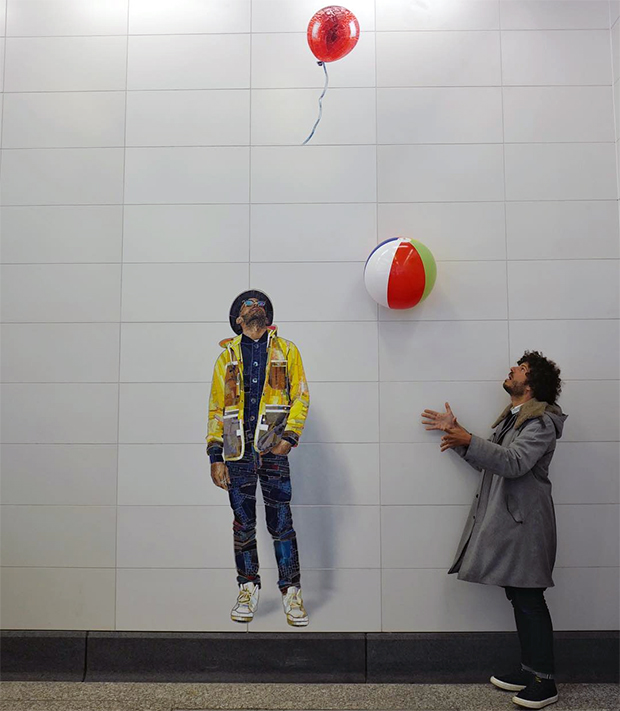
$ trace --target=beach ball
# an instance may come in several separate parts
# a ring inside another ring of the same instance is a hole
[[[364,271],[365,286],[372,298],[380,305],[393,309],[408,309],[423,301],[430,293],[434,285],[436,277],[436,265],[433,255],[425,245],[414,239],[398,237],[386,240],[375,248],[367,259]]]

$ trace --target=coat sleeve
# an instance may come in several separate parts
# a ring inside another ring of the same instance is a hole
[[[223,423],[224,401],[224,375],[226,366],[227,354],[225,350],[216,361],[213,372],[209,402],[208,424],[206,442],[207,440],[207,451],[216,449],[221,451],[223,443]]]
[[[493,443],[474,435],[463,459],[472,465],[506,478],[517,478],[524,475],[532,469],[538,460],[542,458],[556,439],[556,433],[553,424],[543,418],[537,418],[526,423],[517,434],[513,441],[507,446]]]
[[[294,343],[289,342],[289,348],[287,356],[287,362],[289,379],[290,409],[285,428],[285,433],[293,433],[292,439],[298,440],[303,430],[309,407],[309,391],[307,382],[300,353]]]
[[[478,471],[482,471],[482,467],[472,462],[467,460],[467,456],[468,446],[459,446],[453,448],[453,451],[466,461],[475,469]],[[473,439],[473,434],[472,437]]]

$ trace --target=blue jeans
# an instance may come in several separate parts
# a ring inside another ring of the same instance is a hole
[[[240,585],[251,581],[260,586],[259,566],[256,535],[256,487],[259,480],[264,500],[267,528],[273,539],[279,577],[278,586],[282,592],[290,586],[300,586],[300,569],[297,543],[290,505],[292,493],[288,457],[269,453],[260,456],[249,446],[242,460],[227,463],[230,482],[228,491],[230,503],[234,513],[233,527],[235,560],[238,574],[237,581]]]

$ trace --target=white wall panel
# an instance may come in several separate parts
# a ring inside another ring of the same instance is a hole
[[[86,35],[124,35],[127,31],[128,0],[108,0],[104,3],[94,0],[19,0],[15,2],[8,2],[7,23],[7,36]]]
[[[250,79],[250,37],[246,34],[221,35],[195,34],[187,35],[169,34],[165,35],[136,35],[129,37],[128,48],[127,86],[129,90],[148,89],[231,89],[248,88]]]
[[[20,444],[38,443],[45,444],[65,443],[86,444],[108,444],[117,442],[118,400],[118,386],[114,384],[5,384],[3,388],[2,409],[2,442]]]
[[[59,92],[55,93],[31,93],[9,94],[4,98],[2,144],[4,148],[111,147],[122,146],[124,142],[125,92]]]
[[[275,204],[253,205],[251,219],[251,261],[269,263],[307,261],[319,262],[342,261],[363,261],[376,245],[376,221],[377,207],[375,203],[351,204]]]
[[[23,149],[7,150],[3,152],[2,205],[56,205],[117,204],[122,203],[123,187],[123,148],[79,148],[75,149]]]
[[[374,202],[376,198],[376,150],[374,146],[347,146],[329,147],[308,145],[295,147],[257,147],[252,149],[251,179],[252,201],[258,203],[315,203]]]
[[[124,217],[123,258],[125,262],[246,262],[248,258],[249,226],[249,209],[247,205],[125,205]]]
[[[114,506],[20,506],[4,505],[2,509],[2,559],[4,565],[28,567],[90,567],[94,568],[115,567],[115,544],[116,510]]]
[[[506,142],[591,142],[596,141],[605,142],[614,141],[613,113],[611,104],[613,100],[612,93],[607,86],[582,87],[511,87],[503,89],[504,124],[505,138]]]
[[[29,262],[33,263],[120,262],[122,234],[122,206],[86,206],[4,207],[2,218],[2,237],[1,254],[3,263]]]
[[[577,30],[590,29],[607,29],[609,25],[609,4],[603,0],[536,0],[500,0],[499,4],[502,30],[511,30],[573,29]]]
[[[105,324],[83,323],[76,324],[6,324],[1,327],[2,352],[2,382],[118,382],[119,325],[111,323]]]
[[[502,95],[500,87],[470,88],[435,88],[403,88],[379,89],[377,95],[377,142],[381,144],[438,143],[497,143],[502,141]]]
[[[117,445],[48,445],[40,444],[18,445],[4,444],[2,448],[2,460],[1,499],[4,504],[107,506],[116,504]]]
[[[506,171],[506,198],[511,201],[516,200],[606,200],[615,199],[617,195],[617,186],[615,180],[615,162],[612,143],[548,144],[505,145]]]
[[[464,86],[496,86],[500,84],[501,60],[499,32],[410,32],[392,31],[377,33],[377,83],[379,87]]]
[[[441,3],[421,3],[401,2],[397,0],[388,0],[377,3],[377,30],[493,30],[499,27],[498,3],[493,0],[446,0]]]
[[[234,563],[232,536],[232,513],[229,507],[217,506],[118,506],[117,546],[117,564],[119,568],[230,568]],[[223,545],[223,532],[230,529],[230,546]]]
[[[383,202],[494,201],[503,199],[503,188],[502,181],[503,169],[502,148],[498,145],[410,145],[406,146],[380,146],[377,153],[378,160],[377,172],[379,201]]]
[[[3,569],[1,583],[1,601],[0,615],[4,629],[67,630],[109,630],[114,628],[115,583],[116,573],[114,569],[76,568],[7,568]]]
[[[510,316],[515,319],[587,319],[591,318],[608,319],[618,318],[620,306],[617,299],[618,289],[618,260],[563,260],[547,261],[514,261],[508,263],[508,280],[510,311]],[[579,283],[579,289],[574,288]],[[548,298],[551,293],[554,298]]]
[[[125,90],[126,82],[127,38],[120,37],[56,37],[8,38],[6,44],[5,91],[15,92],[40,91],[98,91]]]
[[[616,258],[620,255],[620,246],[618,242],[618,219],[617,200],[611,199],[591,201],[510,202],[506,204],[506,223],[508,255],[510,259],[522,259],[535,253],[537,259],[589,259]]]
[[[609,30],[555,31],[511,31],[502,33],[502,76],[504,85],[542,86],[547,85],[602,85],[609,84],[611,75],[610,56],[610,41]]]
[[[211,383],[202,383],[140,384],[122,384],[120,392],[119,433],[119,442],[131,444],[163,444],[174,443],[185,444],[203,442],[206,435],[206,427],[208,416],[208,399]]]
[[[65,264],[43,265],[7,265],[2,267],[2,321],[9,322],[111,322],[118,320],[120,307],[120,265],[106,264]]]
[[[249,149],[241,147],[173,147],[169,148],[130,148],[126,150],[125,173],[125,201],[134,204],[162,203],[247,203],[249,186],[248,179]]]
[[[221,0],[211,0],[207,4],[198,0],[179,0],[173,3],[162,0],[131,0],[129,10],[129,33],[134,34],[178,34],[189,33],[212,34],[247,33],[250,29],[251,0],[238,0],[232,3]]]

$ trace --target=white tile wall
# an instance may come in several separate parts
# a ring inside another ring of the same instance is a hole
[[[528,86],[563,85],[610,85],[611,75],[609,30],[584,30],[574,31],[549,30],[533,31],[518,31],[502,32],[502,78],[505,85]]]
[[[20,149],[3,151],[2,192],[1,197],[3,205],[66,205],[117,204],[122,202],[123,186],[123,148],[78,148],[74,149]]]
[[[1,256],[3,263],[26,263],[121,262],[122,223],[122,206],[51,206],[39,207],[3,207]]]
[[[108,0],[104,3],[94,0],[19,0],[19,2],[7,2],[7,35],[12,37],[90,35],[125,35],[127,31],[128,0]]]
[[[129,90],[149,89],[236,89],[249,87],[250,71],[250,37],[246,34],[219,35],[197,34],[184,35],[164,34],[158,35],[130,36],[128,44],[127,86]]]
[[[125,96],[124,92],[101,92],[13,93],[6,96],[4,102],[2,146],[6,148],[43,148],[110,147],[124,146]]]
[[[435,32],[407,32],[391,31],[377,33],[377,82],[379,87],[468,86],[500,85],[501,66],[499,32],[464,32],[459,31]]]
[[[377,150],[378,164],[377,169],[379,188],[379,201],[384,202],[410,202],[415,197],[417,201],[427,202],[478,201],[503,200],[502,169],[502,149],[500,145],[407,145],[403,146],[382,146]]]
[[[619,219],[616,200],[587,201],[510,202],[506,204],[506,222],[508,255],[510,259],[521,259],[535,252],[538,259],[603,259],[608,258],[617,259],[620,253],[620,246],[617,239]]]
[[[114,609],[116,573],[114,569],[78,568],[49,568],[8,567],[3,570],[1,585],[1,599],[0,616],[5,629],[64,630],[109,630],[114,628]]]
[[[6,324],[1,327],[1,378],[3,382],[118,382],[119,328],[117,324],[97,324],[93,323],[65,324]]]
[[[6,44],[5,91],[10,92],[82,91],[101,91],[124,90],[126,85],[127,37],[92,37],[34,37],[7,38]]]
[[[538,0],[500,0],[499,4],[501,21],[501,29],[506,30],[514,30],[573,29],[577,30],[590,29],[609,29],[609,4],[603,0]]]
[[[247,262],[249,246],[249,209],[247,205],[138,205],[124,206],[123,258],[125,262]]]
[[[247,148],[237,147],[157,147],[153,148],[128,148],[126,152],[125,169],[125,201],[132,204],[167,203],[247,203],[249,186],[248,178],[249,152]]]
[[[19,506],[5,505],[3,509],[2,526],[2,558],[4,565],[31,567],[67,567],[98,568],[115,567],[115,543],[116,508],[112,506]]]
[[[235,600],[235,574],[233,569],[119,569],[117,575],[116,630],[142,631],[217,631],[247,633],[247,625],[231,622],[230,612]]]
[[[527,349],[539,349],[559,363],[565,383],[560,403],[569,416],[551,468],[560,534],[556,586],[547,593],[556,629],[613,629],[618,627],[618,329],[620,4],[598,0],[441,0],[350,0],[361,27],[360,41],[348,56],[331,64],[321,122],[308,146],[301,145],[315,122],[325,76],[308,47],[305,30],[317,6],[307,0],[130,0],[8,0],[2,141],[2,502],[2,624],[3,628],[248,631],[228,618],[236,590],[229,497],[213,485],[204,446],[210,378],[221,339],[231,336],[227,315],[232,298],[250,286],[266,290],[273,299],[279,333],[299,345],[310,384],[312,407],[301,444],[291,454],[294,520],[299,536],[304,594],[314,631],[447,631],[513,630],[513,616],[501,589],[465,584],[446,574],[479,475],[452,452],[440,453],[438,433],[424,430],[419,413],[449,401],[464,426],[484,436],[507,400],[501,385],[509,366]],[[438,263],[438,283],[426,302],[410,312],[379,309],[362,286],[365,259],[378,242],[400,235],[427,243]],[[289,631],[280,605],[273,549],[259,505],[258,532],[264,587],[255,631]],[[4,62],[4,3],[0,1],[0,63]],[[403,594],[410,600],[406,620],[401,613]]]
[[[198,90],[192,91],[136,91],[127,93],[127,146],[204,146],[247,145],[249,141],[250,96],[246,90]]]
[[[7,504],[94,506],[113,506],[116,502],[117,445],[45,445],[41,444],[21,445],[4,444],[2,450],[2,478],[0,482],[2,503]]]

